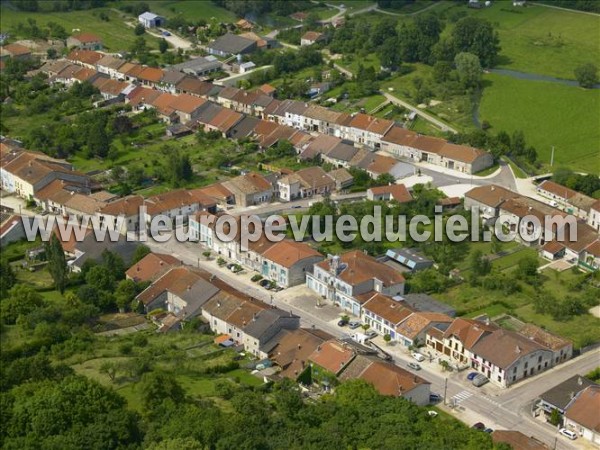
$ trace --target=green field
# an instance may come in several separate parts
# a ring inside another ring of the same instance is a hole
[[[4,32],[11,32],[19,22],[26,23],[28,19],[35,19],[39,28],[44,28],[48,22],[54,22],[64,27],[68,34],[75,29],[79,29],[83,32],[93,32],[102,38],[106,50],[114,51],[127,50],[135,40],[133,29],[125,24],[125,20],[129,20],[133,18],[109,8],[101,8],[89,10],[66,12],[35,12],[37,13],[15,11],[2,5],[0,9],[0,29]],[[150,47],[157,48],[157,39],[145,33],[145,39]],[[109,17],[108,21],[100,20],[99,15],[103,12]]]
[[[201,18],[207,20],[214,18],[218,21],[223,22],[234,22],[238,20],[235,14],[223,8],[217,6],[210,1],[206,0],[200,1],[196,0],[186,1],[152,1],[152,11],[158,14],[161,14],[167,17],[182,14],[188,21],[195,21]]]
[[[509,1],[492,2],[491,7],[478,10],[466,8],[466,1],[462,4],[444,2],[448,13],[461,10],[467,13],[490,20],[495,26],[498,32],[502,49],[498,66],[519,71],[573,79],[573,70],[581,64],[600,61],[600,16],[554,9],[528,3],[526,7],[513,7]],[[435,8],[438,12],[444,5]]]
[[[522,80],[495,74],[484,75],[486,86],[480,106],[480,121],[487,120],[496,132],[504,130],[510,133],[516,130],[523,130],[527,141],[537,149],[539,161],[549,165],[552,146],[555,146],[555,165],[565,165],[577,170],[597,174],[600,170],[600,130],[598,119],[600,112],[600,90],[589,90],[548,82]]]

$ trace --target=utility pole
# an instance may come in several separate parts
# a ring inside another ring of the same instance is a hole
[[[446,402],[447,389],[448,379],[446,376],[445,380],[444,391],[444,405],[448,404]]]
[[[552,168],[553,164],[554,158],[554,152],[555,148],[556,147],[552,146],[551,157],[550,165]]]

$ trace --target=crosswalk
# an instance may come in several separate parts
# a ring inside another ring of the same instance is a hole
[[[473,395],[471,392],[464,390],[453,396],[450,400],[450,404],[457,405],[459,404]]]

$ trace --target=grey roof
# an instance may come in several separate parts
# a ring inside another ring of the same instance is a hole
[[[574,376],[546,391],[540,397],[543,401],[557,408],[562,411],[564,410],[575,395],[590,385],[599,385],[581,375],[574,375]]]
[[[197,118],[198,121],[202,123],[208,123],[224,108],[219,105],[217,105],[211,102],[199,115]]]
[[[100,59],[96,64],[99,66],[107,67],[115,70],[122,66],[122,65],[126,63],[126,61],[120,58],[110,55],[106,55]]]
[[[201,278],[193,285],[183,293],[177,295],[186,302],[185,312],[187,317],[191,317],[197,315],[204,304],[220,291],[220,289],[209,282]]]
[[[245,116],[242,120],[235,125],[230,131],[230,137],[233,139],[241,139],[251,135],[257,125],[260,121],[258,118],[250,116]]]
[[[165,70],[161,79],[161,82],[164,83],[171,84],[175,85],[187,76],[183,73],[173,70]]]
[[[274,99],[271,97],[267,95],[260,95],[254,100],[254,105],[262,107],[265,107],[269,105]]]
[[[282,318],[289,317],[299,319],[299,317],[289,312],[284,311],[278,308],[260,310],[253,319],[253,320],[248,323],[243,330],[243,332],[257,339],[259,339],[274,325]]]
[[[160,16],[151,12],[147,11],[148,12],[145,12],[140,15],[139,14],[139,18],[149,20],[153,20],[157,18],[162,18],[162,16]]]
[[[450,306],[442,302],[441,302],[426,294],[418,293],[408,294],[403,296],[403,301],[414,309],[421,312],[431,312],[442,313],[452,317],[456,317],[456,311]]]
[[[197,57],[184,62],[171,66],[171,69],[187,73],[194,74],[203,72],[209,70],[220,69],[223,64],[218,60],[210,59],[203,57]]]
[[[291,100],[289,105],[286,107],[285,112],[289,112],[290,114],[301,115],[308,109],[308,104],[303,102]]]
[[[130,264],[136,249],[139,245],[139,243],[127,241],[124,235],[119,235],[118,241],[113,242],[108,237],[108,232],[105,239],[100,241],[96,240],[95,233],[91,232],[80,242],[76,244],[76,249],[82,252],[82,255],[72,262],[72,265],[81,268],[85,262],[89,259],[96,261],[101,261],[103,250],[108,250],[120,256],[123,260],[126,266]]]
[[[340,142],[340,143],[333,148],[333,149],[326,153],[327,157],[338,160],[343,161],[350,161],[359,150],[359,149],[350,145]]]
[[[386,253],[386,255],[404,265],[412,269],[418,264],[425,265],[433,265],[434,261],[426,256],[416,248],[397,248],[393,249],[389,249]]]
[[[208,49],[209,48],[222,52],[232,54],[242,53],[251,47],[256,46],[256,42],[252,40],[248,39],[229,33],[227,33],[208,45]]]

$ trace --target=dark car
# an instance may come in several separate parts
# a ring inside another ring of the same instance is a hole
[[[443,399],[442,398],[439,394],[432,393],[434,394],[430,394],[429,399],[429,401],[432,403],[439,402]]]
[[[271,281],[266,279],[264,279],[259,282],[259,285],[264,288],[269,288],[271,284]]]
[[[489,434],[493,433],[494,430],[488,427],[487,429],[486,427],[484,431],[483,429],[484,432]]]
[[[343,327],[347,325],[348,324],[348,320],[344,319],[340,319],[337,324],[339,327]]]
[[[479,423],[475,423],[472,427],[472,429],[474,429],[482,431],[486,429],[485,425],[481,422],[477,422]]]
[[[467,375],[467,380],[471,381],[479,374],[476,372],[472,372]]]

